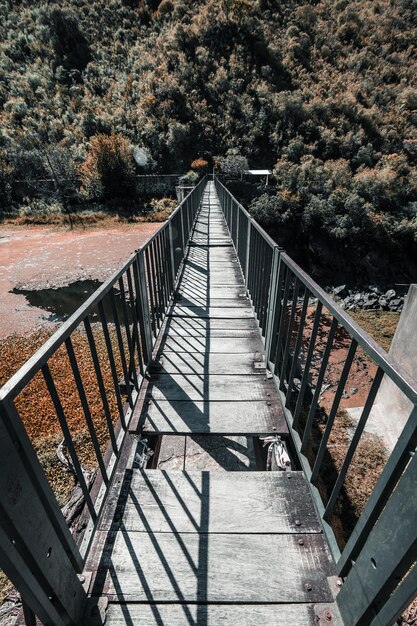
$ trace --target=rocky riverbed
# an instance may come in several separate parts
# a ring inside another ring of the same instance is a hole
[[[358,309],[367,310],[380,310],[396,312],[401,312],[407,291],[408,286],[402,286],[385,290],[376,286],[372,286],[363,290],[359,290],[345,286],[347,285],[340,285],[328,290],[341,307],[349,311]]]

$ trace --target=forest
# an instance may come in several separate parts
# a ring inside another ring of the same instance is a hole
[[[86,203],[116,206],[134,206],[134,176],[139,173],[188,173],[190,181],[213,166],[227,177],[221,166],[234,158],[252,167],[273,169],[274,183],[265,188],[251,184],[230,184],[252,213],[290,252],[316,276],[348,272],[369,281],[417,278],[417,99],[416,72],[417,10],[414,0],[280,0],[112,0],[47,2],[30,0],[0,1],[0,214],[61,210]],[[54,191],[49,198],[16,197],[15,190],[19,181],[54,180]]]

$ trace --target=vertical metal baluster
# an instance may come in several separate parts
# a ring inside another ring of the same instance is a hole
[[[174,286],[172,278],[172,271],[170,251],[169,238],[169,229],[165,228],[163,232],[163,247],[164,271],[166,282],[167,306],[168,306],[173,292]]]
[[[88,508],[92,518],[96,522],[97,516],[84,476],[74,445],[72,438],[58,393],[55,386],[48,364],[45,364],[41,369],[46,385],[54,406],[62,431],[65,442],[67,448],[76,474]]]
[[[316,385],[304,430],[301,446],[301,452],[303,453],[306,451],[309,435],[312,429],[313,421],[317,406],[325,373],[332,348],[335,334],[337,330],[338,324],[337,320],[333,318],[327,340],[325,349],[316,383]]]
[[[133,274],[135,286],[136,300],[135,299],[140,330],[142,345],[143,358],[145,369],[152,356],[153,343],[152,340],[152,324],[150,314],[150,309],[148,297],[148,291],[146,281],[146,272],[143,253],[138,252],[136,258],[136,262],[133,266]]]
[[[245,284],[248,289],[250,272],[251,270],[250,261],[250,257],[252,237],[252,232],[253,228],[251,219],[247,217],[248,223],[247,232],[246,253],[244,265]]]
[[[95,429],[82,380],[75,354],[72,342],[69,336],[65,341],[67,351],[71,367],[79,396],[92,443],[102,477],[107,486],[109,480],[97,437]]]
[[[257,297],[259,282],[262,279],[260,273],[259,252],[260,254],[259,238],[258,231],[254,229],[254,239],[253,272],[254,270],[252,281],[253,281],[252,290],[252,300],[255,314],[258,319],[258,304]]]
[[[123,277],[120,277],[118,282],[122,304],[122,308],[124,324],[129,352],[129,361],[128,370],[129,380],[133,380],[136,391],[139,387],[135,361],[135,343],[136,337],[132,335],[130,328],[129,317],[127,306],[124,281]],[[130,267],[126,271],[126,275],[130,268]]]
[[[37,622],[35,614],[33,612],[24,601],[23,597],[21,595],[21,599],[23,614],[25,625],[26,626],[37,626]]]
[[[332,512],[335,505],[351,462],[370,413],[384,374],[384,371],[379,367],[375,376],[364,407],[345,457],[337,479],[326,507],[323,517],[326,520],[328,520]]]
[[[279,386],[280,390],[284,390],[284,385],[286,377],[286,372],[288,364],[289,357],[294,328],[297,305],[298,296],[300,284],[296,277],[293,292],[293,296],[290,317],[285,345],[282,363],[280,382]]]
[[[101,300],[98,304],[98,309],[102,328],[105,340],[107,352],[113,380],[113,382],[119,414],[122,426],[125,430],[126,426],[123,405],[120,392],[118,378],[111,341],[108,329],[107,322],[102,302]]]
[[[118,451],[114,428],[112,420],[105,387],[104,385],[102,373],[97,351],[89,318],[84,319],[84,324],[92,358],[96,375],[98,385],[103,406],[105,417],[113,451],[117,456]]]
[[[336,415],[338,410],[343,393],[349,374],[357,347],[357,341],[352,339],[348,353],[332,405],[332,407],[326,422],[326,426],[322,437],[310,478],[310,482],[314,483],[318,476],[326,451],[328,442]]]
[[[126,359],[122,336],[121,331],[120,323],[118,315],[116,302],[115,297],[114,290],[112,287],[109,292],[115,328],[119,351],[121,360],[122,368],[127,394],[128,399],[130,407],[133,408],[133,401],[129,378],[129,376]]]
[[[285,372],[283,373],[280,368],[281,364],[281,360],[282,346],[285,334],[285,322],[287,315],[289,291],[292,278],[292,274],[289,268],[286,266],[282,269],[285,273],[284,288],[282,293],[282,297],[280,309],[280,313],[277,336],[275,353],[274,358],[274,372],[278,377],[280,381]],[[281,300],[281,293],[277,295]]]
[[[322,304],[319,300],[317,304],[309,345],[306,361],[304,368],[301,385],[293,417],[293,422],[292,426],[294,429],[298,426],[299,418],[304,399],[304,397],[308,381],[310,367],[315,345],[318,330],[321,318]]]
[[[158,280],[159,280],[155,258],[154,247],[154,242],[153,240],[149,247],[150,263],[151,277],[154,290],[155,307],[156,327],[159,330],[162,321],[160,293],[159,284]]]
[[[273,249],[267,244],[266,251],[266,272],[267,280],[263,280],[263,301],[262,328],[262,334],[265,338],[266,330],[266,326],[269,307],[270,306],[269,299],[269,289],[271,278]]]
[[[160,245],[161,235],[160,230],[158,234],[154,240],[155,246],[154,253],[155,251],[155,257],[157,276],[159,294],[160,306],[160,317],[162,322],[165,313],[166,303],[165,297],[166,297],[165,291],[164,278],[163,266],[162,262]]]
[[[288,379],[288,383],[286,396],[285,401],[285,407],[289,408],[291,401],[292,394],[293,390],[293,383],[295,376],[297,368],[299,355],[302,343],[306,315],[309,302],[310,293],[306,287],[299,322],[296,343],[294,351],[292,364],[290,374]]]
[[[137,312],[135,304],[136,301],[131,272],[131,266],[126,271],[128,287],[129,295],[130,309],[132,313],[133,323],[133,334],[135,339],[134,343],[135,343],[137,347],[138,361],[140,373],[143,378],[144,375],[144,366],[142,353],[141,340],[143,345],[144,338],[139,338],[140,327],[140,323],[137,316]],[[141,297],[139,293],[137,297]],[[138,381],[138,377],[136,376],[136,377]]]
[[[150,261],[149,248],[146,248],[144,257],[145,267],[146,283],[148,287],[148,291],[150,299],[151,311],[151,325],[153,334],[156,339],[157,334],[156,311],[156,302],[153,290],[153,282],[152,277],[153,273],[151,263]]]

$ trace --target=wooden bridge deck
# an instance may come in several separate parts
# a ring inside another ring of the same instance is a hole
[[[130,426],[130,430],[86,566],[90,579],[89,595],[108,599],[106,625],[161,624],[168,626],[204,624],[275,625],[299,624],[305,626],[321,623],[317,617],[329,606],[334,614],[332,563],[302,471],[259,472],[258,436],[268,434],[288,435],[280,399],[264,365],[262,344],[236,256],[212,182],[207,185],[175,300],[157,344],[151,379],[145,382]],[[137,461],[141,448],[137,434],[162,437],[156,469],[140,470]]]

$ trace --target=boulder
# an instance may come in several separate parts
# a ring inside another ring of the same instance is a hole
[[[333,291],[333,296],[336,297],[344,298],[349,295],[349,292],[346,286],[347,285],[342,285],[335,287]]]

